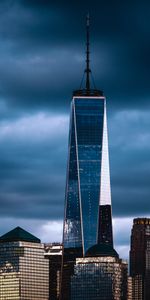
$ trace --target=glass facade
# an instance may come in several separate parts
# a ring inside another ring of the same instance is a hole
[[[105,243],[113,246],[112,226],[112,218],[111,205],[100,205],[99,216],[99,228],[98,243],[100,243],[105,244]]]
[[[71,296],[70,300],[111,300],[126,300],[127,292],[127,263],[117,258],[113,257],[87,257],[83,258],[76,259],[76,263],[74,269],[74,274],[71,279]]]
[[[63,257],[62,277],[61,286],[61,300],[70,300],[71,287],[70,284],[70,279],[74,272],[74,265],[77,257],[83,257],[89,248],[98,243],[105,243],[113,246],[111,200],[110,181],[109,166],[108,143],[107,128],[106,105],[106,98],[99,94],[94,96],[90,95],[86,96],[74,96],[71,105],[71,114],[69,136],[69,149],[67,173],[65,203],[65,212],[63,236],[63,246],[64,244]]]
[[[44,258],[44,245],[39,243],[35,243],[22,241],[15,241],[13,242],[1,242],[0,245],[0,299],[3,300],[7,299],[8,300],[30,300],[49,300],[49,264],[48,260]]]
[[[97,243],[98,226],[97,228],[98,220],[99,205],[100,185],[100,179],[102,152],[102,142],[103,128],[104,106],[104,101],[99,99],[89,99],[75,99],[75,123],[76,129],[77,147],[78,161],[79,183],[79,188],[81,204],[82,222],[82,245],[85,253],[93,244]]]
[[[132,278],[132,286],[133,300],[149,300],[150,298],[150,219],[148,218],[136,218],[138,219],[134,219],[134,220],[131,237],[130,263],[130,275]]]
[[[106,114],[106,101],[104,97],[74,97],[72,102],[69,141],[69,156],[67,176],[66,193],[65,218],[64,227],[64,248],[71,248],[82,247],[84,254],[90,247],[98,242],[101,224],[99,217],[103,214],[100,214],[101,207],[109,207],[109,216],[108,221],[109,233],[106,231],[111,237],[105,239],[112,243],[111,205],[110,186],[108,151],[107,129]],[[106,210],[103,208],[102,212]]]

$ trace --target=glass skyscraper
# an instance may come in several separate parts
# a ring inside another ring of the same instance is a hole
[[[64,248],[82,248],[83,256],[89,248],[99,242],[108,243],[113,244],[112,237],[111,210],[110,178],[109,171],[108,144],[107,129],[106,106],[106,100],[103,95],[99,94],[99,96],[95,95],[83,96],[74,95],[71,107],[71,115],[69,143],[69,156],[67,176],[66,193],[65,219],[64,224]]]
[[[68,162],[66,186],[65,207],[65,211],[63,235],[63,244],[64,248],[63,253],[62,279],[61,288],[61,299],[65,300],[70,299],[70,279],[74,271],[74,265],[77,257],[84,257],[89,248],[97,244],[106,244],[113,247],[112,225],[111,208],[111,196],[109,166],[108,143],[106,105],[106,101],[102,91],[95,89],[91,89],[90,82],[90,75],[91,71],[89,65],[89,19],[87,19],[87,50],[85,76],[86,74],[86,83],[85,88],[78,90],[73,93],[73,97],[71,105],[71,110],[69,136]]]

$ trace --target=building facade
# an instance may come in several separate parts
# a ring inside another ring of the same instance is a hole
[[[110,175],[109,166],[108,141],[107,125],[106,106],[106,99],[102,91],[91,88],[90,77],[91,72],[89,64],[89,18],[87,18],[87,24],[86,28],[87,32],[86,66],[85,73],[85,88],[73,92],[73,98],[71,104],[70,123],[69,136],[68,159],[66,182],[65,205],[65,209],[63,233],[63,254],[61,284],[61,291],[60,300],[71,300],[71,279],[74,274],[76,262],[76,258],[82,258],[86,256],[88,249],[97,244],[107,245],[113,248],[112,218],[111,201]]]
[[[132,277],[128,276],[128,287],[127,300],[133,300],[132,293]]]
[[[69,140],[69,156],[67,176],[65,213],[64,230],[64,236],[63,240],[64,248],[82,248],[83,256],[87,250],[98,242],[108,243],[113,244],[112,235],[111,207],[110,183],[108,149],[107,127],[106,108],[106,101],[105,97],[101,95],[97,96],[92,96],[74,96],[72,101],[71,110],[70,135]]]
[[[90,299],[97,300],[127,300],[127,263],[118,258],[117,252],[116,254],[114,250],[112,250],[114,253],[107,254],[106,248],[105,251],[105,255],[102,255],[102,253],[95,253],[95,249],[93,252],[93,256],[81,258],[76,259],[76,263],[74,269],[74,274],[71,279],[71,300],[92,300]],[[92,248],[99,247],[98,245]]]
[[[100,95],[79,96],[74,95],[71,107],[71,117],[69,139],[69,156],[67,174],[65,210],[64,228],[63,235],[63,243],[64,247],[63,256],[63,263],[62,286],[63,290],[62,299],[71,299],[69,298],[68,285],[69,279],[72,274],[76,257],[83,257],[88,249],[98,243],[105,243],[113,246],[112,228],[111,205],[110,180],[109,169],[108,146],[106,108],[106,101],[105,97],[99,94]]]
[[[133,222],[133,226],[131,236],[131,240],[130,261],[130,275],[132,278],[132,294],[133,300],[149,300],[150,298],[150,219],[148,218],[136,218]]]
[[[60,296],[60,291],[61,273],[62,254],[62,244],[58,243],[54,243],[50,244],[45,244],[45,259],[46,257],[49,261],[49,299],[52,300],[58,300]]]
[[[41,300],[49,300],[49,261],[44,258],[44,244],[41,244],[39,239],[19,227],[18,227],[4,235],[0,239],[0,299],[3,300]]]

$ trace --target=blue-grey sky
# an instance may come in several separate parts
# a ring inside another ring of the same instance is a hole
[[[40,237],[44,241],[61,240],[65,185],[70,105],[73,90],[79,88],[85,66],[85,16],[89,10],[91,17],[91,67],[97,88],[102,89],[107,99],[110,161],[115,243],[122,256],[127,257],[130,231],[133,217],[138,216],[150,216],[150,85],[149,81],[150,63],[150,2],[145,0],[127,1],[66,1],[54,2],[47,0],[0,0],[0,7],[0,235],[19,225]]]

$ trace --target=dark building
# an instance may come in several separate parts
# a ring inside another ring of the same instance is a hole
[[[133,300],[150,300],[150,219],[148,218],[136,218],[133,222],[133,226],[131,236],[131,240],[130,261],[130,275],[132,278],[132,296]]]
[[[112,219],[111,200],[110,175],[109,166],[108,140],[106,108],[106,99],[102,91],[91,88],[91,72],[89,64],[89,17],[87,17],[87,41],[85,79],[85,88],[74,91],[71,106],[69,138],[69,147],[65,201],[65,210],[63,234],[63,257],[61,283],[61,300],[71,300],[71,280],[75,286],[76,277],[74,272],[78,273],[79,263],[76,267],[76,258],[83,258],[87,256],[87,251],[97,244],[105,245],[113,249]],[[107,283],[105,283],[107,290]]]
[[[41,244],[40,240],[31,234],[19,227],[18,227],[7,233],[0,238],[0,299],[3,300],[41,300],[49,300],[49,264],[48,260],[44,258],[44,244]]]
[[[105,245],[99,244],[90,248],[87,252],[85,257],[76,259],[76,263],[74,269],[74,274],[71,279],[71,296],[70,300],[127,300],[127,262],[120,259],[116,251],[110,245],[104,244]]]
[[[62,244],[58,243],[54,243],[50,244],[45,244],[45,259],[46,257],[49,261],[49,299],[52,300],[58,300],[60,296],[60,284],[61,272],[62,254]]]

